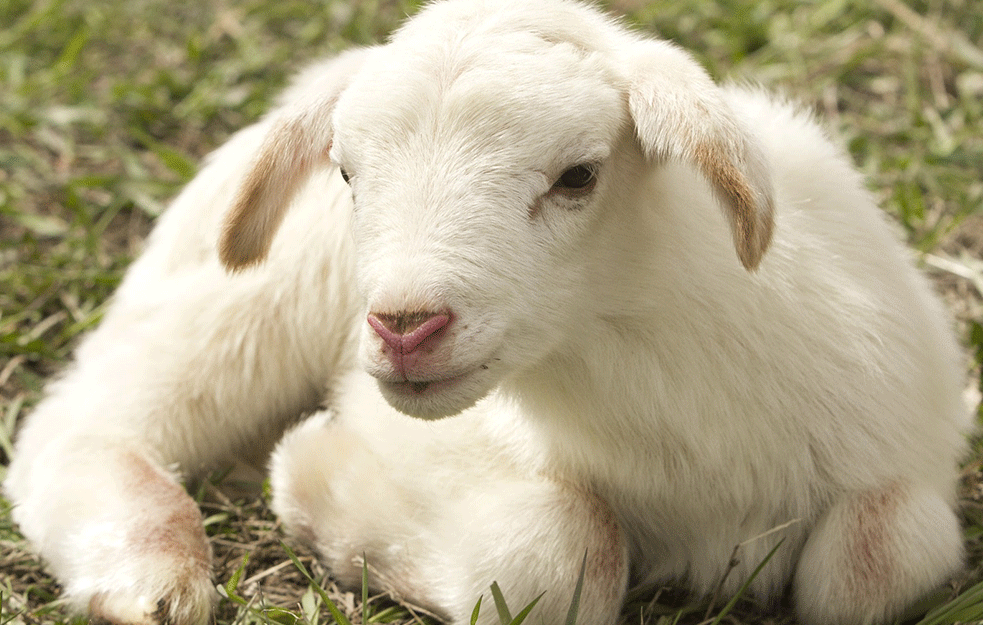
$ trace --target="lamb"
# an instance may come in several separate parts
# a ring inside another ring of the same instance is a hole
[[[16,520],[77,604],[111,623],[206,623],[214,598],[208,546],[197,509],[177,480],[233,460],[270,461],[274,508],[292,534],[313,544],[341,582],[357,583],[363,553],[386,585],[456,622],[466,622],[479,595],[496,579],[515,606],[542,594],[533,618],[550,624],[562,620],[586,552],[580,624],[613,624],[629,586],[676,579],[699,593],[735,591],[775,545],[782,544],[750,586],[760,598],[775,598],[790,584],[802,623],[884,623],[958,570],[964,557],[953,489],[969,419],[960,398],[961,360],[946,315],[844,157],[806,113],[758,89],[716,85],[689,55],[668,43],[642,37],[588,6],[568,0],[446,0],[429,5],[384,45],[346,53],[305,70],[270,114],[220,147],[167,211],[121,285],[105,318],[23,426],[5,485]],[[732,549],[744,542],[739,564],[727,575]]]

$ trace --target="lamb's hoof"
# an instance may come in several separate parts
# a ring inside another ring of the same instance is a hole
[[[103,625],[205,625],[209,620],[216,595],[211,579],[206,574],[187,579],[184,587],[171,589],[158,595],[140,592],[137,588],[128,588],[113,592],[101,592],[92,597],[89,604],[91,623]]]

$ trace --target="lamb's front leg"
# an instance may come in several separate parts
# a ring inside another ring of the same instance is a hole
[[[950,505],[936,490],[926,485],[896,483],[874,490],[845,494],[824,515],[807,541],[798,566],[795,583],[797,609],[804,623],[855,625],[886,622],[898,617],[906,607],[942,584],[961,567],[964,553],[959,523]]]
[[[499,623],[488,588],[498,582],[513,614],[542,594],[530,622],[563,623],[586,552],[587,563],[578,623],[585,625],[612,625],[619,614],[627,583],[628,565],[625,538],[605,501],[577,487],[505,468],[508,460],[493,455],[493,448],[475,447],[468,433],[444,422],[394,425],[385,439],[369,438],[321,414],[287,435],[274,455],[272,474],[274,493],[273,506],[291,532],[313,543],[338,580],[352,587],[360,584],[362,554],[378,577],[369,582],[442,614],[455,623],[467,623],[478,599],[484,594],[479,624]],[[412,420],[399,414],[395,419]]]
[[[330,370],[327,362],[315,367],[308,356],[292,348],[289,321],[309,318],[319,330],[330,324],[322,318],[300,314],[285,297],[257,276],[227,277],[217,265],[196,277],[160,279],[146,297],[120,298],[103,323],[81,346],[76,364],[48,389],[47,397],[33,411],[18,434],[15,455],[3,486],[13,505],[13,517],[64,586],[71,602],[110,622],[193,625],[206,622],[215,595],[206,536],[196,504],[171,473],[194,475],[252,455],[260,463],[288,420],[317,405]],[[315,331],[299,323],[302,331]]]
[[[211,554],[198,507],[171,475],[159,467],[139,446],[97,438],[69,437],[45,446],[33,460],[33,469],[26,482],[38,495],[29,497],[15,491],[15,516],[58,578],[64,582],[66,598],[104,620],[117,623],[148,624],[159,623],[192,624],[205,622],[209,616],[214,594],[210,568]]]

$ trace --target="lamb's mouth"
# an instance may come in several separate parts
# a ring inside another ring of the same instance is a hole
[[[436,395],[455,386],[460,382],[474,373],[474,370],[463,373],[459,375],[438,379],[421,381],[417,380],[388,381],[379,379],[379,383],[391,392],[410,397],[422,397]]]

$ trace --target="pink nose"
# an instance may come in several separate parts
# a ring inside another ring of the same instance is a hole
[[[434,336],[450,322],[450,316],[445,313],[423,312],[401,312],[397,313],[370,313],[366,320],[373,329],[392,350],[396,354],[407,354],[417,349],[428,339]]]

